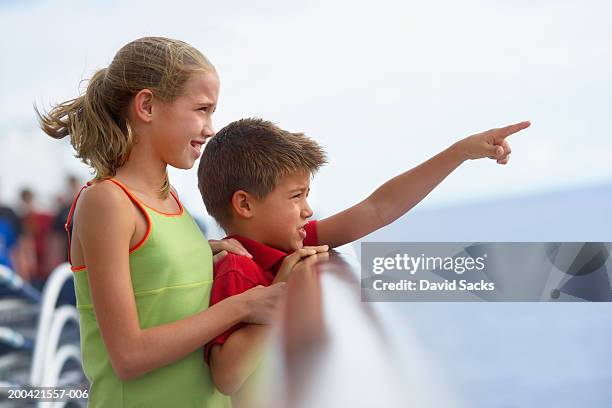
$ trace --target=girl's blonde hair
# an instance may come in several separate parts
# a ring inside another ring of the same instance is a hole
[[[133,97],[142,89],[150,89],[154,96],[165,102],[171,102],[185,92],[184,87],[191,74],[195,72],[215,72],[215,68],[206,57],[192,46],[182,41],[160,37],[145,37],[129,43],[120,49],[109,66],[99,70],[89,80],[85,93],[77,98],[56,105],[46,114],[42,114],[35,108],[42,130],[53,138],[59,139],[69,135],[77,157],[94,170],[96,179],[104,179],[115,176],[116,172],[128,159],[134,142],[134,136],[127,117],[127,107]],[[163,198],[167,197],[170,187],[167,172],[160,193]]]

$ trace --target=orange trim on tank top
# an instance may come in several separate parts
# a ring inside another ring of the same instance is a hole
[[[147,222],[147,229],[143,238],[133,247],[129,251],[129,255],[142,246],[149,237],[150,236],[152,223],[149,215],[144,207],[144,203],[142,203],[134,196],[131,193],[123,184],[113,178],[106,179],[112,182],[122,189],[140,210],[141,210],[145,217]],[[75,209],[76,203],[82,191],[93,184],[90,182],[83,186],[75,198],[71,207],[65,226],[68,236],[68,256],[72,272],[78,272],[86,269],[86,265],[76,266],[78,267],[72,266],[70,254],[70,238],[69,225]],[[175,198],[181,209],[181,215],[183,208],[182,206],[176,197]],[[157,211],[151,208],[152,210]]]
[[[177,196],[174,192],[170,190],[170,193],[179,207],[179,213],[166,213],[156,209],[139,200],[131,193],[129,191],[122,183],[117,180],[113,178],[108,179],[123,188],[126,193],[134,200],[143,206],[148,208],[154,212],[161,215],[169,217],[181,216],[184,212],[184,209],[180,201]]]
[[[179,212],[177,213],[166,213],[156,209],[150,206],[143,202],[141,202],[141,204],[158,214],[163,216],[170,217],[175,217],[183,215],[184,211],[183,207],[178,198],[174,192],[170,191],[170,193],[176,202],[179,207]]]

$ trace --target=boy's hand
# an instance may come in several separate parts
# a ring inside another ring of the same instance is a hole
[[[463,160],[469,160],[478,159],[486,157],[496,160],[498,164],[507,164],[509,160],[509,156],[511,152],[511,148],[506,139],[509,136],[530,126],[531,122],[527,121],[526,121],[500,128],[493,129],[470,136],[456,143],[455,146],[460,153]]]
[[[304,258],[309,257],[318,253],[326,252],[330,249],[328,245],[322,245],[320,246],[306,246],[296,251],[284,258],[280,268],[277,273],[273,283],[280,282],[286,282],[288,279],[294,267]]]
[[[232,239],[216,240],[208,240],[209,244],[211,247],[213,255],[213,264],[216,264],[218,262],[230,252],[238,255],[242,255],[252,259],[252,256],[243,246],[238,240],[231,238]]]

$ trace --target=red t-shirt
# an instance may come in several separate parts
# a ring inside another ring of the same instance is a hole
[[[211,291],[210,307],[228,297],[239,294],[259,285],[270,286],[284,258],[289,254],[245,237],[237,236],[228,236],[239,241],[253,257],[252,259],[245,256],[229,253],[214,267],[214,280]],[[209,357],[213,344],[224,344],[228,337],[235,331],[246,325],[246,323],[239,323],[214,339],[204,347],[204,356],[207,363],[209,362]],[[307,235],[303,242],[303,246],[314,246],[318,243],[316,221],[309,221],[305,227]]]

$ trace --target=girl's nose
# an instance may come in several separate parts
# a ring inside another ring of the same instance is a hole
[[[213,136],[214,136],[215,133],[213,128],[212,123],[209,123],[205,125],[202,131],[202,135],[207,139]]]

